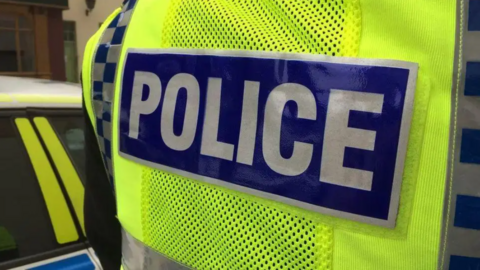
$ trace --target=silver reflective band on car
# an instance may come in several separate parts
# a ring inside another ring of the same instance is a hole
[[[160,270],[185,270],[190,268],[179,263],[157,252],[151,248],[145,245],[136,239],[134,237],[124,230],[122,230],[122,248],[123,262],[122,262],[124,270],[135,270],[140,269],[147,270],[151,269]]]

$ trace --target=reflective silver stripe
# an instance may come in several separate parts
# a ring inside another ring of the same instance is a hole
[[[479,0],[457,0],[457,25],[456,52],[452,92],[452,108],[449,162],[445,194],[444,223],[441,242],[439,261],[439,269],[476,269],[480,263],[480,231],[459,220],[470,214],[478,213],[478,209],[466,213],[459,208],[464,206],[457,199],[467,199],[480,202],[480,163],[461,161],[461,157],[466,145],[462,146],[462,141],[464,129],[480,130],[480,97],[465,95],[467,67],[467,62],[480,64],[480,31],[469,31],[469,14],[473,14],[470,9],[470,3]],[[475,217],[469,220],[467,216],[467,223],[475,222]]]
[[[123,259],[122,264],[125,270],[140,270],[138,269],[147,270],[185,270],[189,268],[159,253],[147,246],[142,243],[136,239],[134,237],[124,230],[122,230],[122,249]]]

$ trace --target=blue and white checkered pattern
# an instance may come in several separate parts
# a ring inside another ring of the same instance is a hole
[[[113,100],[115,88],[115,79],[122,46],[127,27],[133,13],[137,0],[124,1],[122,10],[111,22],[102,34],[99,44],[95,52],[92,70],[92,102],[96,118],[96,129],[99,146],[103,156],[104,164],[108,173],[110,181],[113,187],[114,179],[112,160],[112,118]]]
[[[442,270],[480,269],[480,183],[479,179],[480,171],[480,122],[478,117],[480,113],[480,52],[479,48],[480,42],[480,0],[459,0],[460,8],[463,8],[463,16],[459,16],[458,29],[460,49],[458,53],[459,68],[458,89],[455,80],[454,107],[455,118],[452,122],[456,131],[452,135],[454,147],[452,151],[453,155],[451,167],[451,182],[447,191],[450,197],[448,201],[450,212],[446,230],[447,239],[444,256],[444,266]]]

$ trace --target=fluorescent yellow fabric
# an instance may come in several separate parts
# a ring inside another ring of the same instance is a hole
[[[164,27],[162,39],[162,47],[228,49],[254,50],[286,52],[301,52],[339,56],[356,56],[358,51],[358,45],[360,26],[360,9],[358,0],[282,1],[271,0],[265,1],[248,0],[238,1],[219,0],[203,1],[189,1],[173,0],[170,5]]]
[[[148,168],[137,165],[116,155],[114,161],[119,218],[123,226],[138,239],[170,257],[200,269],[235,269],[245,267],[244,263],[249,263],[251,267],[282,265],[287,268],[327,269],[332,265],[333,236],[331,227],[321,223],[318,215],[303,210],[180,177]],[[171,47],[194,48],[251,49],[274,51],[286,51],[348,55],[356,54],[358,47],[360,11],[357,1],[335,1],[321,3],[289,1],[285,2],[263,1],[261,5],[256,1],[216,1],[202,2],[173,0],[170,4],[163,2],[139,1],[128,29],[118,72],[121,72],[126,48],[158,48]],[[196,211],[191,217],[193,234],[189,233],[178,213]],[[236,216],[251,216],[256,225],[242,228],[241,222],[228,222]],[[190,189],[184,200],[175,197],[176,184]],[[332,42],[320,35],[324,32],[335,31],[343,40]],[[212,217],[222,208],[228,207],[228,202],[239,206],[231,211],[226,211],[224,216]],[[142,224],[137,224],[137,200],[141,201],[143,206]],[[217,193],[220,199],[205,195],[203,200],[198,199],[195,190],[206,194]],[[137,189],[139,183],[135,181],[143,172],[142,194]],[[114,140],[118,137],[116,115],[113,120]],[[162,16],[156,12],[167,10],[165,22],[159,21]],[[267,218],[269,210],[281,216],[273,219]],[[282,227],[289,224],[297,228],[297,232],[289,228],[282,233]],[[342,31],[348,23],[350,27],[352,37]],[[277,256],[276,260],[270,261],[262,252]],[[237,238],[246,240],[245,247],[235,242]],[[251,251],[259,243],[263,243],[258,252]],[[331,10],[331,19],[319,19],[325,16]],[[114,111],[118,111],[118,96],[116,96]],[[217,245],[201,248],[214,240]],[[246,28],[240,25],[239,20],[248,22]],[[206,220],[216,220],[216,224],[206,224]],[[322,8],[322,12],[314,13],[315,7]],[[349,15],[340,18],[335,12]],[[305,236],[300,246],[295,243]],[[311,253],[304,251],[311,244]],[[240,230],[236,236],[232,233],[234,229]],[[339,221],[328,217],[332,224]],[[328,25],[336,20],[337,26]],[[318,27],[305,27],[309,23]],[[114,141],[114,153],[118,144]],[[227,202],[220,198],[231,198]],[[249,230],[257,225],[256,231]],[[201,247],[194,244],[199,243],[204,243]],[[258,16],[260,8],[263,16]],[[251,205],[258,206],[248,210]],[[248,242],[255,238],[257,242]],[[322,26],[323,21],[328,26]]]
[[[170,175],[162,176],[163,181],[156,180],[151,176],[161,172],[137,164],[118,156],[118,115],[119,95],[115,95],[113,121],[113,157],[115,169],[118,214],[124,228],[136,238],[177,259],[194,263],[196,254],[174,257],[183,252],[170,246],[166,246],[155,237],[166,231],[154,232],[154,228],[162,228],[166,223],[153,227],[154,210],[146,214],[141,208],[142,202],[146,211],[163,203],[174,205],[179,201],[169,201],[168,196],[175,188],[160,187],[156,184],[168,185],[171,181],[169,177],[186,186],[198,185],[201,192],[214,191],[257,204],[261,207],[276,209],[312,220],[317,228],[334,228],[334,243],[328,243],[328,229],[319,231],[314,242],[333,247],[333,269],[435,269],[438,256],[448,145],[448,135],[450,119],[450,93],[454,46],[455,14],[455,1],[448,0],[430,1],[418,1],[360,0],[361,16],[360,21],[360,8],[346,9],[343,39],[349,42],[325,44],[312,42],[313,37],[308,30],[299,29],[294,20],[282,15],[274,21],[277,5],[258,4],[252,13],[259,19],[241,27],[229,24],[223,20],[246,21],[248,16],[242,15],[239,2],[222,0],[208,1],[191,1],[191,6],[184,4],[190,1],[169,0],[163,1],[143,0],[138,2],[133,18],[128,28],[117,71],[117,78],[121,76],[127,48],[164,48],[168,47],[245,49],[335,54],[372,58],[404,60],[419,63],[420,68],[415,98],[414,113],[410,136],[396,229],[386,229],[353,222],[314,213],[191,180]],[[289,7],[309,6],[311,1],[291,1],[278,1]],[[297,16],[312,20],[323,11],[304,13],[295,11]],[[219,33],[229,33],[223,42],[218,37]],[[285,26],[277,29],[271,25],[276,21]],[[355,5],[356,1],[343,1],[344,6]],[[276,33],[267,38],[269,28],[275,29]],[[167,197],[153,196],[151,192],[164,193]],[[284,35],[280,34],[282,29],[294,29]],[[157,221],[173,219],[174,217],[164,216]],[[121,82],[116,80],[116,88],[118,94]],[[198,264],[200,268],[213,266],[208,264]],[[250,40],[243,35],[251,35],[256,42]],[[357,35],[360,39],[345,37]],[[215,265],[220,268],[233,265]],[[271,0],[262,3],[273,3],[277,1]],[[147,200],[165,200],[152,202]],[[359,47],[354,43],[359,40]]]
[[[231,49],[314,53],[320,53],[339,56],[356,56],[358,51],[361,25],[361,10],[359,1],[355,0],[343,1],[277,1],[273,0],[255,1],[231,1],[219,0],[204,2],[172,0],[170,5],[162,4],[153,5],[146,3],[140,3],[139,7],[143,5],[150,5],[150,10],[167,10],[167,18],[163,25],[159,24],[148,28],[162,28],[161,43],[156,48],[166,48],[171,47],[192,48]],[[393,238],[400,238],[405,237],[415,184],[416,166],[412,166],[410,176],[404,179],[404,188],[402,192],[403,202],[395,230],[377,227],[327,216],[278,203],[253,197],[252,200],[261,202],[275,208],[279,208],[302,217],[306,217],[317,222],[364,233]],[[152,30],[143,35],[140,29],[134,33],[129,32],[127,39],[134,34],[141,45],[135,45],[141,47],[148,43],[145,36]],[[419,151],[413,151],[411,161],[419,157]],[[411,145],[419,145],[418,141],[411,141]],[[420,95],[428,95],[428,91],[422,91]],[[150,16],[147,9],[145,17]],[[240,197],[249,197],[241,193]]]
[[[84,195],[84,188],[78,175],[64,147],[50,124],[45,117],[35,117],[34,122],[50,154],[64,185],[65,188],[71,201],[76,215],[84,235],[85,235],[84,217],[83,213]]]
[[[112,117],[112,146],[114,167],[118,217],[123,227],[133,236],[137,239],[143,242],[143,233],[141,221],[141,193],[142,173],[143,167],[118,155],[118,114],[114,113]],[[146,28],[145,25],[155,25],[162,26],[166,16],[166,8],[171,0],[158,1],[152,0],[143,0],[138,2],[132,19],[129,24],[126,36],[124,41],[120,59],[118,63],[117,74],[117,78],[120,78],[119,74],[123,68],[125,57],[126,48],[161,48],[160,42],[162,35],[162,27],[152,27]],[[118,112],[119,108],[119,95],[115,95],[114,100],[114,112]],[[150,10],[155,10],[155,16],[144,16],[136,14],[145,14]],[[120,89],[121,81],[117,80],[115,85],[116,89]]]
[[[278,269],[279,265],[287,269],[331,269],[333,246],[333,232],[332,227],[282,211],[275,207],[263,204],[252,197],[248,198],[239,193],[234,193],[226,189],[219,188],[172,174],[146,168],[143,172],[142,220],[144,227],[144,240],[147,245],[175,260],[198,269]]]
[[[118,156],[118,131],[118,123],[117,113],[112,113],[112,156],[113,162],[117,171],[115,179],[117,206],[119,212],[119,219],[125,229],[140,241],[144,238],[141,225],[141,205],[140,198],[142,169],[139,165]],[[104,30],[121,10],[119,7],[105,21],[97,32],[90,39],[86,45],[82,70],[82,77],[84,101],[88,116],[96,131],[95,118],[93,111],[91,95],[91,77],[93,58],[98,44]],[[133,33],[152,29],[146,29],[142,27],[146,24],[145,19],[151,24],[156,23],[161,25],[165,17],[165,9],[159,9],[156,13],[157,16],[146,18],[137,16],[136,22],[129,23],[129,31]],[[117,70],[118,73],[123,66],[125,50],[126,46],[124,45]],[[115,95],[113,112],[118,111],[118,95]],[[115,87],[119,90],[119,80],[117,80]],[[166,0],[161,2],[167,5],[169,0]],[[125,40],[124,44],[129,42],[135,40]],[[137,44],[137,47],[145,47],[147,43],[141,46]],[[145,38],[145,33],[141,35]],[[150,48],[155,48],[155,45]],[[132,179],[139,179],[136,181]]]
[[[57,242],[61,244],[69,243],[78,240],[79,237],[69,210],[62,192],[50,163],[30,122],[27,118],[17,118],[15,121],[31,161],[45,201]]]
[[[97,31],[94,36],[91,37],[87,43],[84,54],[84,59],[82,65],[82,84],[84,105],[88,114],[90,120],[94,127],[94,130],[97,130],[94,124],[94,117],[91,96],[91,73],[93,57],[94,49],[96,44],[97,44],[100,37],[99,31]]]
[[[443,199],[446,175],[450,119],[451,85],[454,57],[455,25],[455,11],[456,1],[447,0],[427,1],[409,0],[395,1],[361,0],[362,10],[362,35],[358,57],[397,59],[419,63],[419,74],[416,92],[415,111],[410,137],[405,177],[413,177],[414,173],[408,168],[415,163],[419,164],[412,212],[406,237],[402,239],[386,239],[335,229],[334,269],[436,269],[437,265],[442,221]],[[418,159],[411,158],[414,151],[422,152]],[[426,117],[424,120],[418,110],[426,110]],[[412,140],[418,141],[412,146]],[[425,96],[419,97],[419,92]]]
[[[97,33],[89,39],[86,46],[84,54],[84,59],[82,65],[82,85],[84,101],[84,105],[88,114],[88,116],[92,124],[94,123],[94,117],[91,96],[91,75],[92,59],[94,51],[95,46],[98,42],[99,38],[99,32],[95,32]],[[93,125],[95,131],[95,125]]]

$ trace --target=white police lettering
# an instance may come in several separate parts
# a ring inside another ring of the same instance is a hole
[[[365,190],[371,190],[373,172],[343,166],[345,146],[374,151],[376,131],[348,128],[349,114],[350,110],[381,113],[384,95],[332,89],[330,94],[325,129],[320,181]],[[270,92],[265,107],[262,150],[265,161],[272,170],[282,175],[293,176],[302,174],[312,162],[313,144],[293,141],[293,154],[288,158],[283,157],[280,150],[281,127],[284,108],[287,102],[294,101],[298,107],[298,118],[316,120],[317,110],[314,94],[302,84],[286,83],[278,86]],[[200,92],[197,79],[191,75],[182,73],[172,77],[167,86],[161,119],[161,136],[167,146],[174,150],[183,151],[191,146],[195,137],[199,111]],[[226,160],[232,161],[235,145],[218,141],[222,80],[218,78],[208,78],[205,115],[201,145],[201,154]],[[129,136],[134,139],[138,138],[140,116],[150,114],[159,106],[162,92],[160,79],[157,75],[147,72],[136,72],[133,85]],[[252,166],[255,147],[260,82],[245,81],[241,124],[236,162]],[[173,133],[174,115],[178,93],[181,88],[187,89],[187,104],[182,134],[178,136]],[[142,100],[144,86],[148,86],[149,92],[147,99]]]
[[[198,82],[195,77],[190,74],[183,73],[179,73],[170,80],[166,88],[161,119],[161,132],[162,138],[167,146],[174,150],[181,151],[188,149],[192,144],[195,138],[198,119],[199,110],[200,94]],[[183,87],[187,92],[187,98],[182,134],[178,136],[174,134],[173,126],[174,124],[174,116],[178,93]]]
[[[201,149],[201,154],[213,157],[215,157],[227,160],[233,160],[234,145],[217,141],[218,134],[220,113],[221,91],[221,84],[222,80],[218,78],[209,78],[208,83],[206,108]]]
[[[139,125],[140,119],[140,115],[145,115],[153,113],[159,104],[160,103],[161,95],[162,91],[161,84],[159,77],[153,73],[147,72],[143,72],[137,71],[135,73],[132,94],[132,98],[130,110],[129,129],[129,137],[134,139],[138,139]],[[147,100],[142,100],[144,86],[148,86],[149,92]]]
[[[395,225],[412,111],[417,64],[396,61],[329,57],[317,55],[239,51],[165,49],[153,50],[128,48],[123,67],[118,122],[118,151],[122,157],[167,172],[317,212],[390,227]]]
[[[253,160],[255,143],[256,131],[257,133],[258,103],[260,83],[256,81],[245,81],[244,86],[244,95],[243,95],[241,123],[238,146],[237,157],[237,162],[248,165],[253,165]]]
[[[314,96],[310,90],[303,85],[292,83],[286,83],[277,87],[269,94],[265,110],[265,117],[263,133],[263,154],[266,162],[270,167],[274,171],[281,174],[291,176],[302,174],[310,164],[313,151],[313,145],[295,141],[293,148],[293,155],[289,158],[284,158],[280,152],[280,144],[281,128],[283,112],[285,106],[288,101],[295,101],[298,107],[298,118],[316,120],[317,109]]]
[[[369,171],[350,168],[343,166],[345,147],[351,147],[373,151],[375,143],[376,131],[353,128],[348,127],[350,110],[354,110],[368,112],[381,113],[384,99],[383,94],[366,93],[333,89],[330,93],[324,137],[324,143],[321,166],[321,181],[338,185],[371,191],[373,172]]]

